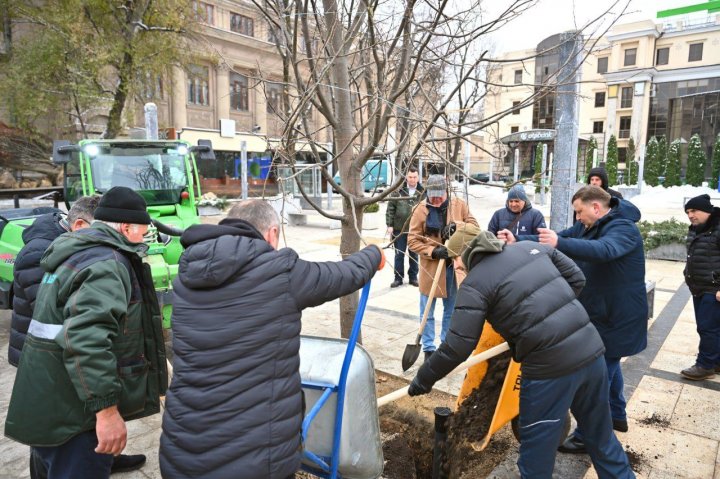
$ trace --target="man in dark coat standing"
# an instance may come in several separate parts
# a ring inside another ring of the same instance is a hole
[[[700,337],[698,356],[694,365],[681,371],[683,377],[693,380],[711,379],[720,368],[720,209],[712,205],[709,195],[705,194],[690,199],[685,205],[685,210],[690,222],[686,243],[687,247],[687,262],[684,272],[685,280],[692,294],[697,330]]]
[[[518,240],[533,239],[558,249],[574,260],[586,276],[587,283],[579,299],[603,339],[610,389],[609,400],[614,429],[623,432],[628,430],[626,411],[626,403],[623,392],[624,385],[620,363],[621,358],[642,352],[647,344],[647,329],[648,309],[645,285],[645,261],[642,238],[636,224],[640,219],[640,211],[630,202],[613,197],[598,186],[586,186],[579,189],[571,199],[577,220],[572,227],[557,233],[548,229],[542,229],[537,237],[517,237]],[[582,453],[586,451],[580,431],[576,430],[560,447],[561,452]],[[512,242],[515,238],[505,229],[499,236]]]
[[[613,432],[607,400],[608,391],[607,370],[602,357],[605,348],[600,337],[577,298],[585,283],[583,273],[572,261],[559,251],[548,246],[526,241],[507,246],[490,232],[483,232],[472,241],[462,256],[468,275],[459,290],[449,332],[437,351],[420,368],[408,391],[411,396],[429,392],[435,382],[446,375],[469,356],[478,343],[486,319],[510,345],[514,359],[522,364],[520,396],[520,453],[518,464],[522,478],[552,478],[557,443],[561,440],[567,409],[571,410],[584,430],[589,452],[599,478],[603,479],[634,478],[627,457]]]
[[[607,192],[612,196],[623,200],[623,195],[619,192],[613,189],[609,188],[609,178],[606,170],[602,167],[596,167],[592,168],[588,174],[587,181],[587,185],[599,186]]]
[[[351,293],[366,284],[385,263],[380,248],[372,245],[337,262],[311,262],[300,259],[295,251],[289,248],[279,249],[279,217],[268,202],[256,199],[239,202],[218,225],[198,225],[189,227],[180,240],[186,248],[180,260],[179,273],[173,283],[174,292],[173,325],[174,375],[167,397],[160,448],[160,465],[163,478],[206,478],[282,479],[293,477],[300,464],[300,435],[304,409],[299,370],[301,311]]]
[[[100,198],[99,194],[77,198],[66,215],[59,211],[45,214],[37,218],[22,234],[24,245],[16,257],[13,270],[13,294],[11,328],[8,349],[8,359],[10,364],[17,367],[19,363],[23,347],[35,305],[35,301],[44,273],[40,263],[42,256],[53,241],[62,234],[90,227]],[[111,472],[126,472],[140,468],[146,461],[145,455],[126,455],[122,454],[114,457]],[[31,479],[40,479],[48,476],[41,461],[31,454],[30,465]]]
[[[510,230],[515,235],[534,235],[538,234],[538,228],[545,228],[546,226],[544,217],[541,211],[534,209],[525,192],[523,185],[518,184],[509,189],[505,208],[495,211],[488,225],[488,230],[494,234],[501,230],[506,229]]]
[[[394,263],[394,279],[390,287],[395,288],[403,284],[405,255],[408,257],[408,274],[409,284],[418,287],[418,255],[408,248],[408,234],[410,218],[415,207],[422,198],[424,189],[419,182],[419,173],[416,167],[410,166],[406,175],[406,185],[397,192],[391,196],[387,204],[386,217],[387,233],[390,235],[395,252]]]

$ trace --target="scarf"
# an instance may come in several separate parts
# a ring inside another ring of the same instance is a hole
[[[426,220],[425,229],[427,235],[431,236],[440,234],[440,232],[445,225],[446,219],[447,209],[449,202],[449,197],[438,207],[436,207],[427,202],[428,211],[428,215]]]

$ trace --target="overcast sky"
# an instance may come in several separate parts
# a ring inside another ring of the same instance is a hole
[[[581,27],[601,15],[615,2],[611,0],[539,0],[537,4],[522,15],[494,33],[495,51],[499,53],[535,47],[543,39],[553,34]],[[657,11],[702,3],[704,0],[631,0],[626,12],[618,23],[625,23],[650,19],[657,21]],[[485,2],[488,15],[493,15],[511,3],[509,0],[489,0]],[[605,17],[605,23],[597,26],[603,31],[617,15],[627,3],[627,0],[621,0],[611,13]],[[700,14],[707,15],[707,11]]]

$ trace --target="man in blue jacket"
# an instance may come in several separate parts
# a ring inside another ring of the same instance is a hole
[[[647,329],[648,307],[644,280],[645,274],[645,262],[642,239],[636,224],[641,218],[640,211],[630,202],[613,197],[601,188],[593,185],[580,188],[571,199],[577,220],[572,227],[557,233],[548,229],[541,229],[538,236],[519,236],[517,240],[532,239],[556,248],[574,260],[585,274],[587,283],[579,298],[603,340],[606,350],[605,354],[610,390],[609,400],[614,429],[625,433],[628,429],[625,399],[623,393],[624,384],[620,364],[621,358],[636,354],[644,350],[647,344]],[[577,430],[559,448],[560,452],[581,453],[586,452],[581,432]],[[510,242],[516,241],[511,232],[504,230],[498,236]]]
[[[493,215],[488,225],[488,231],[497,234],[499,230],[508,229],[515,235],[534,235],[538,234],[538,228],[545,228],[546,226],[543,214],[538,210],[533,208],[531,203],[527,197],[523,185],[519,184],[512,187],[508,192],[506,206],[496,211]]]

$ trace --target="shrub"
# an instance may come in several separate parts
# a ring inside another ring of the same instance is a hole
[[[606,165],[605,167],[608,174],[608,186],[612,186],[617,184],[618,156],[617,140],[615,136],[611,135],[608,143],[606,157]]]
[[[667,152],[667,158],[665,179],[664,186],[666,187],[677,186],[681,186],[680,175],[681,168],[680,163],[680,147],[681,145],[679,140],[674,140],[670,145]]]
[[[698,134],[694,134],[691,138],[688,145],[688,153],[686,175],[686,183],[693,186],[701,186],[704,179],[705,173],[706,157],[702,147],[700,137]]]
[[[365,212],[363,213],[374,213],[378,212],[380,208],[379,203],[376,202],[368,205],[364,207],[363,211]]]
[[[688,225],[680,222],[672,217],[670,220],[654,223],[642,221],[637,224],[643,239],[645,253],[662,245],[678,243],[684,244],[688,231]]]

